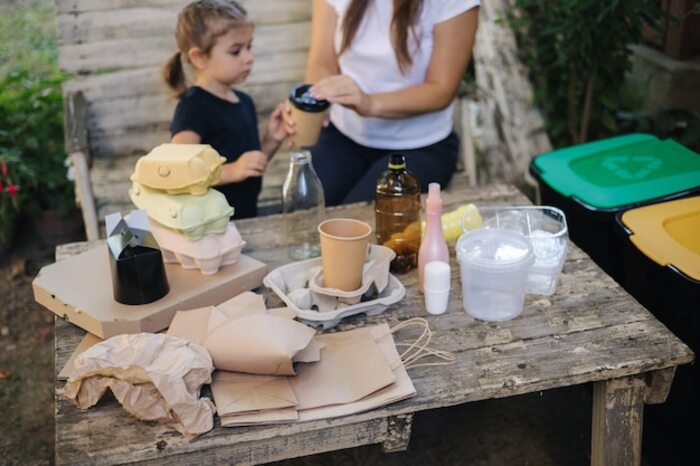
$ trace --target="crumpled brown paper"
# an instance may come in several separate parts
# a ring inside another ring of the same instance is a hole
[[[316,330],[291,319],[294,315],[285,309],[266,310],[263,296],[247,292],[216,306],[177,312],[168,330],[168,334],[189,340],[203,345],[210,352],[216,369],[266,375],[295,375],[293,363],[318,361],[321,356],[320,352],[322,345],[313,339]]]
[[[127,411],[139,419],[157,421],[167,425],[190,438],[213,429],[213,416],[216,411],[214,404],[207,398],[198,398],[203,384],[210,383],[213,366],[212,360],[206,349],[199,345],[183,339],[162,334],[141,333],[115,336],[91,347],[76,358],[74,369],[63,389],[58,393],[83,409],[89,408],[98,402],[108,387]]]

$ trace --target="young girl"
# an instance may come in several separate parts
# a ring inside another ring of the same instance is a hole
[[[253,25],[247,18],[245,10],[234,0],[200,0],[187,5],[179,14],[176,35],[178,51],[164,67],[164,79],[180,98],[170,128],[173,143],[196,144],[209,144],[228,160],[222,168],[218,190],[225,194],[228,201],[235,209],[234,218],[254,217],[257,213],[257,198],[261,188],[261,178],[269,161],[287,135],[283,120],[283,105],[279,105],[271,114],[265,135],[261,142],[258,131],[255,107],[250,96],[231,87],[243,83],[251,72],[253,57],[251,50]],[[183,59],[192,65],[195,76],[194,85],[188,88],[182,64]]]

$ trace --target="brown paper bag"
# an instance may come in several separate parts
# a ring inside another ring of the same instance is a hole
[[[283,408],[294,408],[297,404],[297,400],[286,376],[255,375],[222,371],[216,371],[213,377],[211,387],[219,415],[223,417],[235,413],[259,413],[276,410]]]
[[[297,408],[301,410],[336,404],[345,404],[362,398],[394,382],[395,378],[367,327],[349,331],[317,336],[316,339],[325,344],[320,361],[302,366],[297,377],[290,378],[290,383],[299,402]]]
[[[308,346],[315,334],[315,330],[298,322],[265,314],[258,314],[227,321],[210,331],[204,343],[211,356],[217,369],[265,375],[291,375],[295,373],[292,361],[293,356]]]
[[[367,327],[373,339],[377,344],[386,363],[390,365],[395,379],[393,383],[358,400],[349,403],[302,410],[299,411],[299,422],[304,421],[337,417],[363,412],[414,396],[417,392],[402,362],[398,352],[389,326],[385,323],[379,325]]]
[[[295,375],[293,362],[317,362],[320,358],[321,342],[311,342],[316,330],[290,319],[294,314],[284,309],[275,309],[268,312],[265,306],[263,296],[250,292],[246,292],[217,306],[177,312],[168,330],[168,334],[202,344],[210,353],[217,369],[266,375]]]

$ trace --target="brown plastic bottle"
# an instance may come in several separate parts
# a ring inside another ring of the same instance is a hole
[[[421,209],[420,192],[420,184],[416,176],[407,170],[404,156],[400,154],[391,154],[388,166],[390,168],[382,174],[376,182],[375,199],[375,228],[378,244],[384,245],[393,249],[397,255],[391,264],[391,271],[398,273],[404,273],[416,267],[421,238],[421,230],[420,213]]]

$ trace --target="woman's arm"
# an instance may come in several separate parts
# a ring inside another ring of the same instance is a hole
[[[474,8],[455,17],[435,25],[433,51],[424,82],[398,91],[385,93],[365,94],[350,77],[342,75],[331,76],[313,86],[312,93],[316,98],[324,98],[332,102],[352,108],[363,116],[387,118],[401,118],[443,109],[449,105],[456,95],[463,75],[471,56],[478,20],[478,8]]]
[[[338,18],[334,9],[324,0],[313,0],[312,9],[312,22],[310,48],[308,55],[305,77],[305,82],[310,83],[314,83],[326,77],[338,74],[339,70],[338,63],[338,58],[335,51],[334,42],[334,36]]]

